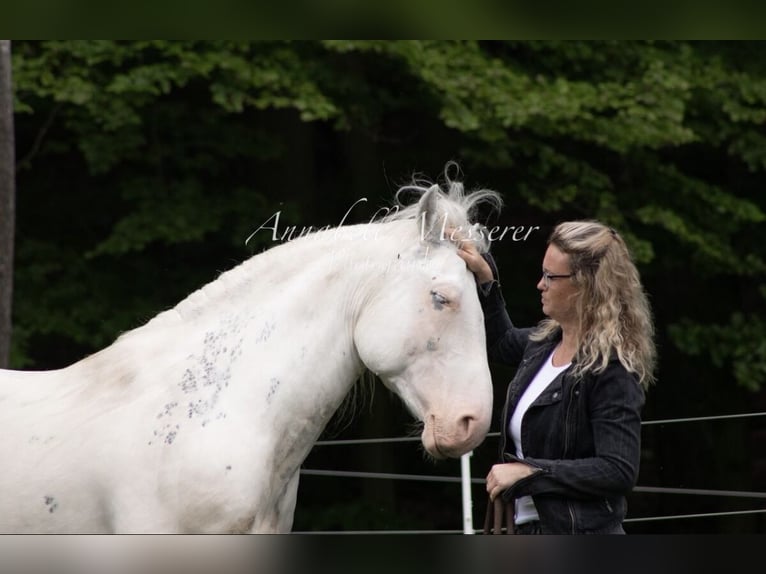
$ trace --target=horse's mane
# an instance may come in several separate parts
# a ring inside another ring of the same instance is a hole
[[[250,296],[257,297],[260,290],[267,290],[269,286],[277,284],[285,277],[293,276],[306,266],[306,261],[316,261],[317,258],[306,257],[302,258],[292,257],[290,251],[303,248],[311,244],[305,239],[316,236],[312,234],[305,237],[269,248],[253,256],[233,268],[222,273],[215,279],[190,294],[171,308],[160,313],[146,323],[144,327],[165,325],[177,323],[192,316],[220,298],[229,296],[235,291],[246,290]],[[313,249],[319,251],[323,248],[318,243]]]
[[[449,172],[451,168],[457,169],[457,164],[449,161],[444,171],[444,184],[440,185],[413,175],[412,182],[399,188],[395,196],[395,207],[390,214],[381,219],[382,223],[401,220],[418,218],[420,214],[417,200],[407,205],[402,203],[401,198],[406,194],[415,194],[418,198],[430,190],[434,190],[441,195],[440,209],[444,212],[439,215],[439,221],[445,218],[447,228],[460,229],[459,235],[466,237],[470,235],[476,241],[479,251],[485,252],[490,248],[486,233],[477,233],[477,228],[484,227],[475,221],[479,205],[488,204],[492,209],[499,211],[503,204],[501,195],[495,191],[487,189],[481,189],[466,193],[462,182],[450,179]]]

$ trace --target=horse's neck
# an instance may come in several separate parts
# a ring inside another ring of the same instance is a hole
[[[363,366],[354,347],[353,330],[359,311],[375,286],[375,265],[368,264],[391,256],[384,247],[386,237],[357,241],[334,241],[331,230],[323,236],[312,236],[276,247],[253,258],[193,294],[174,308],[159,315],[143,327],[129,333],[118,341],[111,353],[111,360],[127,354],[139,368],[157,369],[159,365],[167,365],[165,378],[180,386],[189,369],[198,380],[206,376],[201,365],[218,373],[231,373],[236,380],[227,381],[232,387],[248,385],[255,390],[247,395],[270,407],[269,416],[286,417],[313,427],[304,429],[307,434],[319,434],[363,370]]]

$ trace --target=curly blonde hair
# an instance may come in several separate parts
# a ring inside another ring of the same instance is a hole
[[[639,383],[646,387],[653,382],[656,357],[653,322],[649,302],[641,283],[638,271],[623,238],[613,229],[595,221],[570,221],[557,225],[547,241],[569,256],[572,279],[580,288],[574,300],[578,324],[578,348],[574,373],[580,375],[588,371],[598,373],[606,367],[613,351],[625,368],[637,375]],[[539,325],[532,338],[537,341],[547,338],[561,327],[553,319],[545,319]]]

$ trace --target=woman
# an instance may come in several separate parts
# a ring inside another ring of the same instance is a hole
[[[515,500],[515,524],[518,533],[624,533],[622,524],[626,511],[626,495],[635,484],[639,469],[641,421],[640,412],[644,402],[644,390],[653,380],[655,353],[650,309],[635,266],[623,240],[615,230],[593,221],[576,221],[559,224],[550,237],[542,265],[542,276],[537,285],[545,318],[535,329],[516,329],[507,314],[499,286],[497,270],[490,256],[482,256],[470,242],[464,242],[458,252],[476,277],[484,312],[489,359],[519,367],[507,391],[502,421],[501,463],[494,465],[487,476],[487,490],[492,500],[501,495],[505,501]]]

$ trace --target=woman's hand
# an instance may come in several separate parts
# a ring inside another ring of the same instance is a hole
[[[489,494],[491,500],[493,500],[506,489],[512,486],[521,479],[527,477],[536,472],[536,469],[524,463],[515,462],[509,463],[495,464],[491,469],[486,478],[486,489]]]
[[[465,261],[468,268],[476,277],[477,281],[480,285],[486,283],[490,282],[494,279],[492,271],[488,264],[478,251],[473,241],[465,240],[459,243],[458,255]]]

